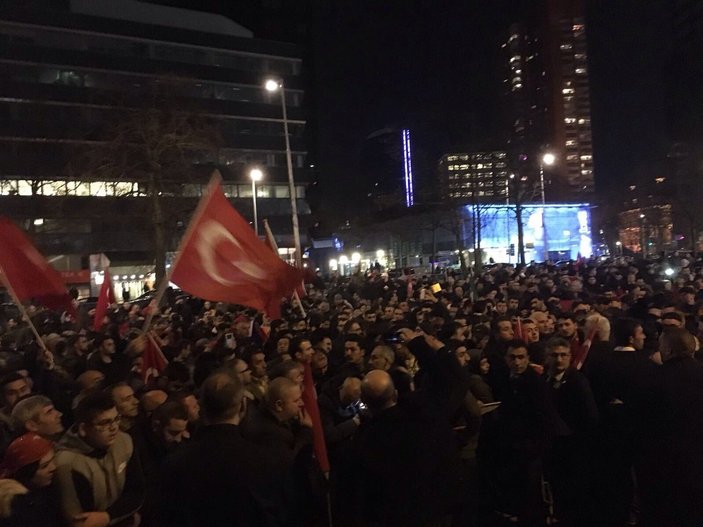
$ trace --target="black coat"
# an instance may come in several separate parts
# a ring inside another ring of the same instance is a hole
[[[529,366],[523,374],[509,378],[509,389],[504,395],[500,406],[496,411],[490,427],[491,435],[501,450],[505,449],[514,452],[519,452],[524,456],[532,458],[538,458],[547,447],[552,434],[555,420],[555,413],[547,394],[547,387],[541,376]]]
[[[556,436],[583,440],[587,439],[597,426],[598,422],[598,410],[587,378],[578,370],[571,368],[566,370],[560,382],[556,382],[545,376],[548,388],[548,394],[552,405],[559,419],[555,431]]]
[[[420,408],[409,404],[399,404],[381,412],[362,424],[355,438],[355,454],[358,464],[356,497],[361,501],[361,509],[365,520],[389,526],[421,526],[450,514],[458,481],[458,457],[451,428],[443,419],[426,415]]]
[[[254,443],[277,450],[290,464],[297,458],[311,455],[312,435],[311,430],[295,422],[282,423],[265,408],[259,408],[249,413],[241,428],[243,437]]]
[[[643,458],[643,475],[641,483],[650,507],[644,507],[647,525],[700,526],[703,522],[703,451],[701,447],[703,440],[703,367],[693,357],[676,357],[666,361],[659,370],[660,375],[655,397],[656,405],[651,410],[656,419],[648,419],[650,431],[647,435],[646,454]]]
[[[227,424],[203,426],[191,441],[173,453],[164,464],[161,491],[161,508],[163,516],[163,524],[172,527],[232,527],[261,527],[282,525],[285,521],[285,487],[287,480],[284,468],[285,464],[277,451],[248,441],[243,438],[238,426]]]
[[[52,527],[59,527],[63,524],[60,512],[59,501],[55,483],[47,487],[40,489],[33,489],[27,494],[15,496],[12,502],[12,515],[8,518],[0,518],[0,526],[5,527],[27,527],[31,526]]]

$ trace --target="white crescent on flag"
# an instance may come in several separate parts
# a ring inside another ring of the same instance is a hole
[[[221,223],[213,220],[209,220],[204,222],[199,233],[199,236],[195,243],[195,246],[200,258],[204,269],[210,277],[225,286],[235,286],[237,282],[229,280],[221,275],[216,268],[215,262],[216,249],[218,245],[224,241],[228,242],[235,246],[240,254],[245,257],[244,251],[239,242]],[[250,277],[257,280],[263,280],[268,278],[268,273],[250,260],[232,260],[231,264]]]

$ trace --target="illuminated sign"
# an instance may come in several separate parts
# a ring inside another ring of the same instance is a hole
[[[403,152],[404,168],[405,196],[406,200],[406,207],[410,207],[414,204],[413,185],[412,162],[410,135],[410,131],[407,129],[403,129],[402,132]]]
[[[587,258],[592,255],[592,242],[590,208],[588,204],[530,204],[522,206],[523,237],[526,261],[535,261],[576,259],[579,255]],[[516,261],[518,241],[515,205],[489,205],[481,207],[481,247],[485,254],[485,259],[492,258],[497,262]],[[465,213],[469,221],[473,221],[472,206],[465,206]],[[512,245],[516,248],[513,256],[509,250]]]

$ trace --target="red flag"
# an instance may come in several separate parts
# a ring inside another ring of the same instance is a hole
[[[581,345],[576,347],[576,350],[573,349],[573,343],[572,346],[572,364],[576,369],[580,370],[585,362],[590,350],[591,346],[596,334],[597,328],[591,330],[588,336]]]
[[[99,332],[103,325],[103,320],[110,305],[115,302],[115,296],[110,273],[108,269],[104,269],[104,277],[95,310],[93,329],[97,332]]]
[[[522,327],[521,318],[518,316],[515,324],[513,330],[514,328],[514,338],[521,340],[524,340],[523,332]]]
[[[265,218],[264,222],[265,236],[265,243],[276,255],[280,257],[277,244],[274,237],[267,220]],[[306,269],[303,269],[303,278],[299,284],[296,287],[295,291],[298,295],[297,302],[300,303],[300,297],[306,296],[306,291],[304,285],[307,279],[307,274]],[[314,278],[314,272],[313,274],[313,280]]]
[[[142,356],[142,367],[141,374],[146,385],[151,377],[158,377],[165,368],[168,362],[158,345],[152,336],[148,333],[146,340],[146,344]]]
[[[311,418],[312,423],[313,441],[313,445],[315,456],[323,473],[329,473],[330,468],[325,440],[317,400],[317,395],[315,390],[310,363],[304,363],[304,381],[303,400],[305,409]]]
[[[18,301],[23,302],[36,299],[43,305],[50,308],[66,307],[73,312],[73,307],[61,276],[46,260],[33,245],[25,233],[15,226],[9,219],[0,217],[0,280],[7,288],[12,290]]]
[[[214,176],[192,219],[187,232],[182,241],[180,251],[172,270],[171,281],[190,293],[208,300],[226,302],[244,305],[266,312],[271,318],[280,318],[280,305],[282,297],[289,296],[301,279],[300,271],[285,263],[258,238],[246,220],[239,215],[226,198],[221,187],[221,179],[218,175]]]

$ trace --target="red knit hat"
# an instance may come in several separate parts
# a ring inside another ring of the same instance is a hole
[[[34,433],[29,432],[23,435],[11,442],[0,465],[0,474],[4,477],[11,476],[22,468],[43,458],[53,447],[53,443]]]

